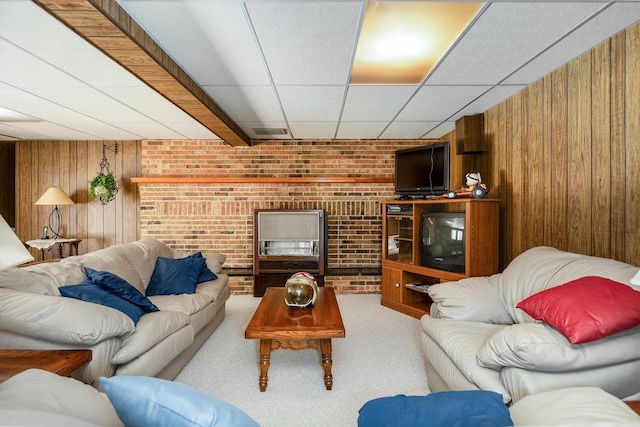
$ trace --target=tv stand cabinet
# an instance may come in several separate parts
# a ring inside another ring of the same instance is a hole
[[[498,240],[499,236],[499,200],[493,199],[444,199],[398,200],[381,202],[383,223],[382,232],[382,305],[412,316],[418,318],[428,313],[431,302],[426,290],[429,285],[462,279],[474,276],[487,276],[497,273],[499,268]],[[420,252],[420,234],[421,220],[423,212],[465,212],[465,263],[464,272],[459,273],[431,268],[421,265]]]

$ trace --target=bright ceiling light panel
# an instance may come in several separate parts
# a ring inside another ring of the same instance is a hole
[[[419,84],[432,69],[478,13],[485,3],[478,2],[368,2],[357,47],[350,83],[355,84]]]

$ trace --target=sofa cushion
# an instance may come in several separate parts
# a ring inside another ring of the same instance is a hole
[[[452,426],[463,427],[480,427],[513,426],[509,411],[504,403],[501,395],[490,391],[477,390],[473,391],[448,391],[433,393],[423,396],[410,396],[400,395],[375,399],[365,403],[359,411],[358,422],[358,427],[448,427]]]
[[[608,426],[631,423],[635,425],[640,424],[640,416],[630,409],[623,401],[599,388],[595,387],[570,387],[557,390],[549,391],[526,396],[511,406],[509,410],[515,425],[530,426],[585,426],[589,425]]]
[[[101,287],[101,286],[89,279],[87,279],[81,283],[76,285],[60,287],[59,289],[62,296],[81,300],[87,302],[98,304],[115,309],[125,314],[133,320],[134,324],[137,323],[139,318],[146,313],[141,307],[122,298]]]
[[[50,426],[57,425],[66,427],[80,425],[82,421],[97,425],[118,427],[123,425],[106,395],[100,392],[93,387],[71,378],[63,377],[40,369],[29,369],[10,378],[4,382],[0,383],[0,424],[5,425],[44,425]],[[21,414],[17,413],[10,416],[4,409],[20,410]],[[59,424],[53,420],[67,419],[60,416],[69,417],[66,424]]]
[[[209,269],[206,263],[206,259],[205,258],[205,263],[202,268],[199,276],[197,280],[198,285],[199,283],[216,280],[219,277]],[[199,258],[203,258],[202,252],[198,252],[194,254],[189,257]]]
[[[74,299],[40,295],[4,289],[0,289],[0,322],[3,330],[17,334],[56,343],[80,345],[93,345],[111,337],[128,335],[135,330],[133,320],[121,312],[101,305],[90,304]]]
[[[587,369],[620,364],[637,358],[637,350],[640,346],[640,326],[609,337],[583,344],[573,345],[560,333],[550,326],[539,323],[523,323],[506,327],[493,335],[477,353],[478,364],[487,368],[499,370],[505,367],[515,367],[534,371],[553,372],[565,372],[568,365],[574,370]],[[612,347],[616,347],[616,351],[611,351]]]
[[[14,268],[0,271],[0,288],[6,288],[44,295],[51,295],[56,296],[60,295],[57,287],[78,283],[85,279],[85,275],[81,264],[72,262],[66,263],[52,262],[50,263],[38,264],[21,268]]]
[[[97,271],[107,271],[116,275],[123,279],[133,286],[139,291],[144,294],[144,287],[139,275],[132,265],[118,248],[120,246],[115,246],[84,255],[66,258],[61,261],[63,263],[79,261],[83,267],[87,267]]]
[[[218,274],[222,272],[222,267],[226,260],[226,255],[221,254],[217,253],[206,253],[206,252],[202,254],[206,261],[207,266],[214,274]],[[193,254],[177,249],[173,249],[173,254],[172,258],[184,258]]]
[[[434,308],[432,316],[445,319],[462,320],[500,324],[511,324],[512,320],[504,307],[498,291],[499,275],[494,275],[490,277],[477,277],[434,285],[429,288],[429,296],[433,300]]]
[[[160,257],[156,260],[156,266],[152,275],[149,285],[146,290],[146,296],[163,295],[192,294],[195,292],[198,278],[205,262],[204,258],[189,257],[176,259]]]
[[[222,275],[217,280],[203,283],[197,285],[196,292],[192,294],[170,295],[159,295],[150,297],[151,301],[162,310],[179,311],[191,315],[198,312],[217,299],[227,286],[227,275]]]
[[[146,313],[154,312],[159,310],[153,303],[135,288],[123,279],[114,274],[104,271],[96,271],[85,266],[85,270],[88,278],[106,290],[129,302],[138,306]]]
[[[174,258],[174,251],[163,242],[153,239],[144,239],[130,243],[117,246],[120,252],[124,254],[137,272],[140,277],[145,289],[148,285],[155,267],[157,257]]]
[[[140,318],[139,322],[137,323],[135,333],[130,335],[122,340],[122,346],[119,351],[115,354],[111,362],[115,364],[123,364],[128,362],[139,356],[173,333],[191,322],[187,314],[175,311],[157,311],[159,312],[150,313]]]
[[[499,286],[501,295],[506,309],[516,323],[531,322],[531,317],[521,310],[516,308],[517,304],[528,297],[542,291],[585,276],[598,276],[628,284],[638,268],[615,260],[570,253],[547,247],[537,247],[528,250],[516,257],[505,269],[500,278]]]
[[[516,257],[505,269],[499,279],[499,292],[505,308],[515,323],[520,323],[531,321],[530,317],[515,307],[518,303],[529,296],[546,289],[551,277],[568,264],[578,259],[581,255],[560,251],[554,248],[546,247],[535,247],[524,252]]]
[[[630,281],[631,284],[635,286],[640,286],[640,270],[638,270],[636,274],[634,276]]]
[[[185,385],[156,378],[131,376],[118,376],[110,378],[100,378],[101,384],[119,416],[128,427],[168,426],[175,427],[226,426],[245,427],[258,427],[257,423],[244,412],[232,405],[214,398]]]
[[[576,344],[597,340],[606,336],[632,328],[640,324],[640,292],[636,291],[629,286],[609,279],[595,276],[587,276],[535,294],[520,302],[517,306],[535,319],[547,323],[562,333],[571,343]]]

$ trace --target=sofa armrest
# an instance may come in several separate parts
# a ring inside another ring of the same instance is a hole
[[[59,343],[93,345],[111,337],[128,335],[135,330],[135,325],[130,318],[117,310],[100,305],[63,297],[40,295],[7,289],[0,289],[0,329],[16,334]]]
[[[476,277],[465,279],[455,282],[448,282],[431,286],[429,290],[429,295],[433,301],[431,312],[431,316],[446,319],[473,321],[498,324],[512,324],[513,321],[505,309],[498,291],[499,274],[487,277]]]
[[[606,366],[612,366],[640,359],[640,326],[597,340],[581,344],[572,344],[561,334],[553,328],[543,323],[521,323],[506,327],[490,338],[483,347],[478,350],[477,357],[478,362],[481,366],[495,370],[499,370],[505,367],[512,367],[544,372],[560,372],[593,369]]]

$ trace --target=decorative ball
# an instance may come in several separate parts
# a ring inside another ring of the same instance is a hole
[[[485,197],[486,193],[485,189],[481,186],[477,185],[472,191],[472,195],[473,197],[478,199],[483,198]]]
[[[448,198],[451,199],[455,199],[457,197],[457,193],[454,191],[450,191],[447,195]]]

